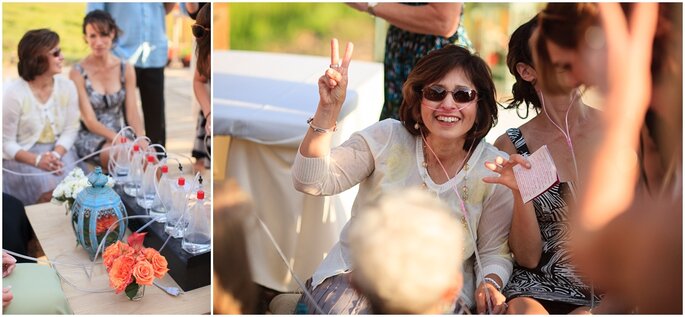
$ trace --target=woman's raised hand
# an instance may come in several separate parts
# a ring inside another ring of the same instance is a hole
[[[531,167],[529,162],[522,156],[518,154],[511,154],[509,160],[507,160],[502,157],[498,156],[494,162],[487,161],[485,165],[487,168],[501,175],[497,176],[484,177],[482,180],[487,183],[494,183],[501,184],[509,188],[513,191],[518,191],[519,189],[514,175],[513,168],[517,164],[529,169]]]
[[[324,75],[319,78],[318,82],[320,98],[319,104],[321,107],[339,109],[342,105],[345,99],[348,80],[348,68],[350,63],[353,50],[353,44],[348,42],[343,59],[342,60],[342,64],[339,57],[339,48],[337,39],[331,39],[331,65],[326,71]]]

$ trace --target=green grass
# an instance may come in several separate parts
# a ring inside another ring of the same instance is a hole
[[[69,64],[77,61],[87,54],[87,46],[84,41],[81,28],[86,6],[86,3],[2,3],[3,17],[3,66],[12,61],[16,64],[17,46],[25,31],[41,28],[48,28],[58,33],[60,37],[60,44],[66,60]]]
[[[362,46],[371,46],[373,40],[374,24],[372,17],[365,13],[359,12],[342,3],[230,3],[230,49],[243,50],[268,51],[279,51],[293,53],[319,55],[326,55],[330,54],[328,43],[330,38],[337,37],[342,42],[352,41],[356,44],[368,43]]]

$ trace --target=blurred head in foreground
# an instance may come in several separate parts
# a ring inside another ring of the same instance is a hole
[[[350,244],[353,264],[352,283],[357,290],[369,299],[374,313],[407,314],[433,314],[451,312],[462,287],[463,278],[462,273],[463,249],[462,225],[450,212],[446,205],[434,196],[417,188],[385,194],[378,202],[362,212],[350,226]]]
[[[251,211],[252,205],[249,198],[232,180],[215,184],[214,189],[215,193],[213,244],[214,261],[213,284],[213,298],[214,314],[250,314],[255,313],[257,298],[257,289],[252,280],[247,254],[244,224]]]

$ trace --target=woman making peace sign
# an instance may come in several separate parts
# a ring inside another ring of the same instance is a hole
[[[459,301],[453,289],[427,291],[418,289],[390,290],[390,297],[400,291],[409,292],[409,297],[415,299],[414,307],[403,313],[418,311],[427,303],[442,303],[445,311],[454,311],[454,304],[459,303],[481,312],[503,313],[506,309],[505,299],[500,290],[508,280],[512,267],[507,241],[510,226],[513,199],[510,191],[502,185],[484,183],[481,179],[492,174],[483,163],[505,154],[483,140],[497,118],[495,90],[490,71],[484,61],[467,50],[453,45],[432,52],[418,62],[403,88],[404,99],[400,111],[401,122],[393,119],[384,120],[354,134],[340,146],[331,149],[331,135],[336,131],[336,121],[345,99],[349,68],[353,46],[349,43],[340,65],[336,39],[331,42],[331,66],[318,81],[320,99],[316,113],[309,121],[310,126],[300,147],[293,168],[293,183],[298,190],[313,195],[335,195],[360,183],[360,189],[352,208],[352,217],[341,233],[340,240],[332,249],[306,285],[317,301],[316,306],[306,297],[302,298],[311,313],[355,314],[371,312],[369,300],[355,292],[350,284],[348,275],[352,270],[349,250],[347,229],[356,216],[383,193],[398,188],[421,186],[444,201],[461,221],[467,234],[462,252],[465,260],[463,267],[464,285]],[[421,280],[422,276],[407,276],[407,280]]]

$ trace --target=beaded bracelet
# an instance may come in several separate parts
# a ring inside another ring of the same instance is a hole
[[[501,286],[492,278],[488,277],[484,277],[484,282],[489,282],[495,286],[498,291],[501,291]]]
[[[308,125],[309,123],[310,128],[312,128],[314,132],[321,133],[332,133],[336,131],[337,131],[337,121],[336,121],[333,127],[329,129],[318,127],[312,124],[314,117],[310,117],[307,121]]]

